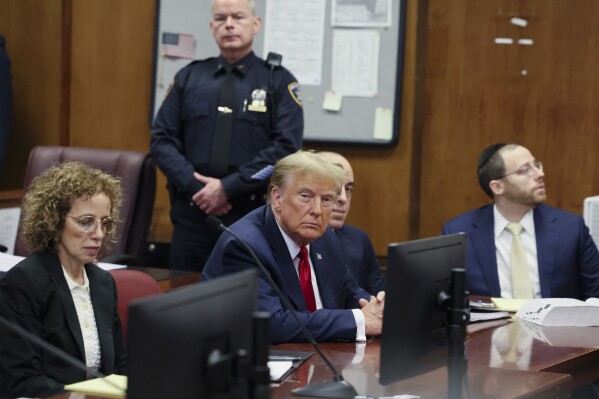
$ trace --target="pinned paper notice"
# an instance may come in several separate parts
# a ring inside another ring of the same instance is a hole
[[[511,23],[518,26],[522,27],[526,27],[527,25],[527,21],[524,19],[516,17],[512,18],[511,19]]]
[[[392,136],[393,118],[393,111],[389,108],[382,108],[380,107],[375,109],[374,133],[373,135],[374,139],[387,140],[391,140]]]
[[[513,44],[513,39],[509,38],[495,38],[495,40],[494,40],[496,44]]]
[[[163,55],[167,57],[190,59],[194,59],[196,42],[194,36],[189,34],[171,33],[164,32],[162,37]]]
[[[324,98],[323,105],[323,109],[329,111],[340,112],[342,105],[342,95],[336,93],[332,91],[327,91]]]

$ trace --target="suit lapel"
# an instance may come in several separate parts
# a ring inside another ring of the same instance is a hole
[[[492,295],[499,297],[501,293],[498,274],[494,233],[494,227],[493,204],[480,209],[472,222],[474,233],[469,235],[469,239],[472,243],[472,247],[485,281]]]
[[[63,307],[66,320],[73,337],[80,351],[82,359],[85,359],[85,353],[83,339],[78,317],[70,290],[66,281],[62,267],[56,255],[52,254],[53,259],[48,262],[48,272],[55,285]]]
[[[337,279],[344,279],[346,276],[335,276],[334,274],[336,269],[331,267],[327,267],[327,262],[331,261],[329,258],[325,245],[322,245],[321,238],[312,242],[310,246],[310,256],[319,289],[319,292],[323,308],[336,308],[335,299],[332,290],[321,289]],[[331,231],[327,230],[325,234],[335,234]]]
[[[557,218],[551,215],[548,208],[541,204],[534,209],[533,216],[534,217],[538,268],[541,292],[541,297],[551,297],[551,278],[555,265],[556,253],[558,246],[558,237],[559,233],[556,224]]]
[[[276,264],[274,268],[270,268],[276,282],[283,293],[287,294],[288,299],[292,302],[296,310],[303,311],[307,310],[303,294],[301,288],[296,270],[283,237],[276,222],[274,215],[270,206],[266,206],[265,217],[265,222],[266,230],[265,235],[269,244]],[[280,274],[280,281],[278,281],[276,276],[277,270]]]
[[[90,265],[86,265],[86,271],[89,279],[90,289],[90,295],[97,327],[98,335],[100,341],[102,368],[105,372],[110,372],[114,363],[114,347],[112,326],[113,328],[112,318],[115,307],[114,298],[106,294],[113,292],[108,280],[108,276],[101,273],[99,273],[99,269]]]

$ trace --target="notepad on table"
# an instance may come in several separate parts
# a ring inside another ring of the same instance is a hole
[[[490,298],[495,305],[496,309],[514,313],[518,311],[527,301],[526,299],[499,298]]]
[[[87,394],[100,395],[109,397],[122,398],[126,398],[127,380],[127,376],[125,376],[114,374],[112,374],[104,378],[99,378],[83,381],[77,383],[66,385],[64,389]]]
[[[270,378],[271,382],[281,382],[307,359],[313,354],[312,352],[300,351],[274,350],[270,350],[268,358],[268,366],[270,370]]]

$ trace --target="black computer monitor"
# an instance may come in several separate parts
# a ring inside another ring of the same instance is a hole
[[[253,314],[258,309],[257,300],[258,279],[255,270],[249,270],[208,282],[204,282],[132,303],[129,308],[128,353],[128,380],[127,399],[177,398],[239,398],[248,396],[248,371],[251,367],[253,352]]]
[[[380,358],[380,384],[387,384],[423,373],[445,365],[448,359],[447,340],[447,308],[440,303],[440,293],[445,292],[448,296],[452,269],[465,267],[466,249],[466,234],[460,233],[450,235],[392,244],[388,248],[386,294]]]

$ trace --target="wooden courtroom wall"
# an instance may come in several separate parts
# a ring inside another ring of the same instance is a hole
[[[0,189],[18,188],[22,187],[29,149],[35,145],[59,144],[61,127],[62,42],[62,15],[61,0],[40,1],[36,0],[0,0],[0,34],[5,36],[7,49],[12,65],[13,107],[13,121],[4,170],[0,180]]]
[[[534,1],[510,0],[429,0],[423,144],[420,234],[425,236],[439,233],[442,222],[466,210],[488,203],[476,180],[476,161],[482,149],[493,142],[518,142],[528,147],[536,158],[544,162],[548,198],[547,203],[580,214],[584,197],[599,193],[599,77],[596,69],[599,64],[599,25],[595,22],[599,11],[599,2],[592,0],[538,0]],[[499,45],[494,42],[495,37],[533,40],[533,45]],[[510,22],[513,16],[528,20],[527,27],[519,27]]]
[[[355,146],[324,146],[317,148],[338,151],[347,155],[353,165],[357,184],[349,221],[369,232],[378,254],[385,254],[387,243],[438,234],[444,220],[464,211],[487,202],[476,183],[475,164],[480,149],[494,141],[519,141],[532,149],[533,153],[546,164],[549,203],[580,214],[583,197],[599,192],[598,160],[594,153],[597,139],[599,89],[595,69],[599,62],[598,29],[595,18],[599,10],[595,0],[408,0],[401,130],[399,143],[393,148],[363,148]],[[148,150],[150,96],[155,2],[146,0],[0,0],[0,33],[6,36],[14,71],[15,117],[5,175],[0,179],[0,189],[20,188],[28,154],[33,145],[48,144]],[[164,178],[160,173],[151,237],[167,241],[171,234]],[[533,38],[533,46],[501,46],[494,44],[494,37]],[[529,20],[527,28],[519,28],[508,21],[515,16]]]

